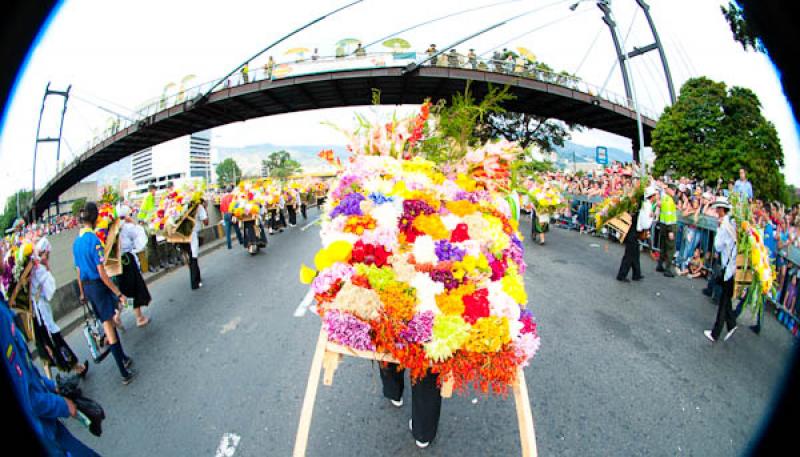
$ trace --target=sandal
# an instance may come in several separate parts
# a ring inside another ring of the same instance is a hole
[[[144,327],[149,324],[150,320],[148,317],[145,317],[141,319],[137,319],[136,325],[138,326],[136,327]]]

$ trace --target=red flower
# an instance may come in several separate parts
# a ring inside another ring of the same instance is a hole
[[[157,212],[158,219],[159,218],[163,218],[165,214],[165,210],[163,209],[159,209]]]
[[[388,259],[391,255],[390,251],[385,250],[383,246],[376,246],[372,244],[366,244],[359,240],[354,245],[351,255],[351,263],[363,263],[369,265],[373,264],[378,267],[382,267],[388,263]]]
[[[504,257],[500,259],[490,262],[490,266],[492,270],[492,275],[491,280],[496,281],[502,279],[505,273],[507,267],[507,263]]]
[[[353,275],[351,279],[352,284],[363,288],[370,289],[371,287],[370,285],[367,277],[359,275]]]
[[[487,289],[479,289],[472,294],[463,296],[464,310],[463,317],[465,321],[473,325],[479,317],[488,317],[490,314],[489,310],[488,291]]]
[[[468,226],[463,223],[459,223],[453,231],[451,235],[450,242],[452,243],[465,241],[470,239],[468,232]]]

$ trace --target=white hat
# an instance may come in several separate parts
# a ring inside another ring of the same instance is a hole
[[[728,197],[720,196],[711,204],[711,208],[724,208],[728,210],[732,210],[732,207],[727,198]]]
[[[125,218],[129,216],[131,212],[131,208],[127,205],[121,205],[118,210],[118,215],[120,219],[121,219]]]
[[[713,196],[710,192],[704,192],[702,195],[702,197],[708,200],[710,200],[714,197]]]
[[[645,189],[644,194],[644,198],[649,198],[656,194],[658,192],[657,191],[653,186],[649,186]]]
[[[34,258],[39,259],[43,253],[49,253],[52,248],[50,243],[46,237],[41,237],[36,243],[33,254]]]

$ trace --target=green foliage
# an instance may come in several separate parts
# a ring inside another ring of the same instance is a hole
[[[231,158],[227,158],[217,165],[216,170],[217,178],[220,185],[236,185],[242,177],[242,173],[240,168],[234,159]]]
[[[19,214],[21,218],[29,209],[32,196],[30,191],[24,190],[20,190],[8,197],[5,204],[3,212],[0,216],[0,233],[4,234],[6,229],[10,228],[17,217],[17,195],[19,198]]]
[[[85,206],[87,199],[85,198],[81,198],[74,200],[71,205],[71,211],[73,216],[78,217],[82,208]]]
[[[119,193],[113,186],[110,185],[103,188],[103,192],[100,201],[102,203],[115,204],[121,200]]]
[[[656,155],[653,171],[655,175],[662,175],[669,171],[681,176],[687,176],[703,180],[707,183],[737,179],[739,169],[744,168],[747,172],[757,197],[769,200],[783,199],[785,191],[784,177],[780,169],[784,163],[782,148],[774,125],[763,117],[760,100],[751,90],[735,86],[728,89],[725,84],[702,77],[688,80],[681,89],[680,96],[675,104],[666,108],[653,133],[652,147]]]
[[[534,145],[543,152],[554,152],[556,147],[563,147],[565,143],[571,136],[569,128],[580,129],[579,125],[569,125],[564,122],[530,114],[507,112],[492,113],[485,122],[478,126],[478,136],[483,140],[504,138],[510,141],[517,141],[522,148],[527,150],[529,146]]]
[[[271,153],[267,160],[262,160],[262,168],[267,171],[267,176],[280,179],[284,179],[292,175],[302,172],[302,167],[299,162],[293,160],[290,153],[284,150]]]
[[[465,91],[454,95],[449,106],[442,99],[432,107],[432,113],[436,116],[437,122],[436,131],[426,131],[426,139],[422,145],[423,156],[437,163],[452,163],[457,161],[465,155],[469,147],[476,146],[482,138],[475,133],[479,127],[491,113],[504,113],[503,104],[515,98],[509,92],[508,87],[499,89],[490,84],[488,92],[478,103],[472,94],[468,81]]]
[[[752,28],[748,22],[743,10],[735,1],[730,0],[727,8],[724,6],[720,6],[721,11],[729,25],[735,41],[739,42],[745,50],[752,49],[758,52],[767,53],[757,31]]]

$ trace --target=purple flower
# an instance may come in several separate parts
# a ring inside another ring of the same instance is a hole
[[[360,193],[355,192],[349,194],[342,199],[339,204],[331,213],[330,217],[334,218],[339,215],[355,216],[359,216],[363,215],[359,204],[366,198]]]
[[[432,280],[437,282],[441,282],[448,289],[452,289],[458,286],[458,281],[454,278],[453,274],[450,270],[440,269],[434,269],[430,274]]]
[[[408,323],[406,328],[400,332],[400,337],[410,343],[422,343],[430,341],[432,334],[432,328],[434,316],[433,311],[425,311],[415,315]]]
[[[393,198],[391,197],[386,196],[380,193],[374,192],[373,192],[369,194],[370,201],[371,200],[377,205],[393,201]]]
[[[439,261],[446,261],[450,260],[455,261],[462,261],[466,253],[466,250],[457,247],[446,240],[441,240],[436,242],[435,251]]]
[[[347,313],[332,310],[325,313],[324,326],[328,336],[328,340],[357,350],[374,351],[375,347],[370,336],[370,326],[366,323]]]

